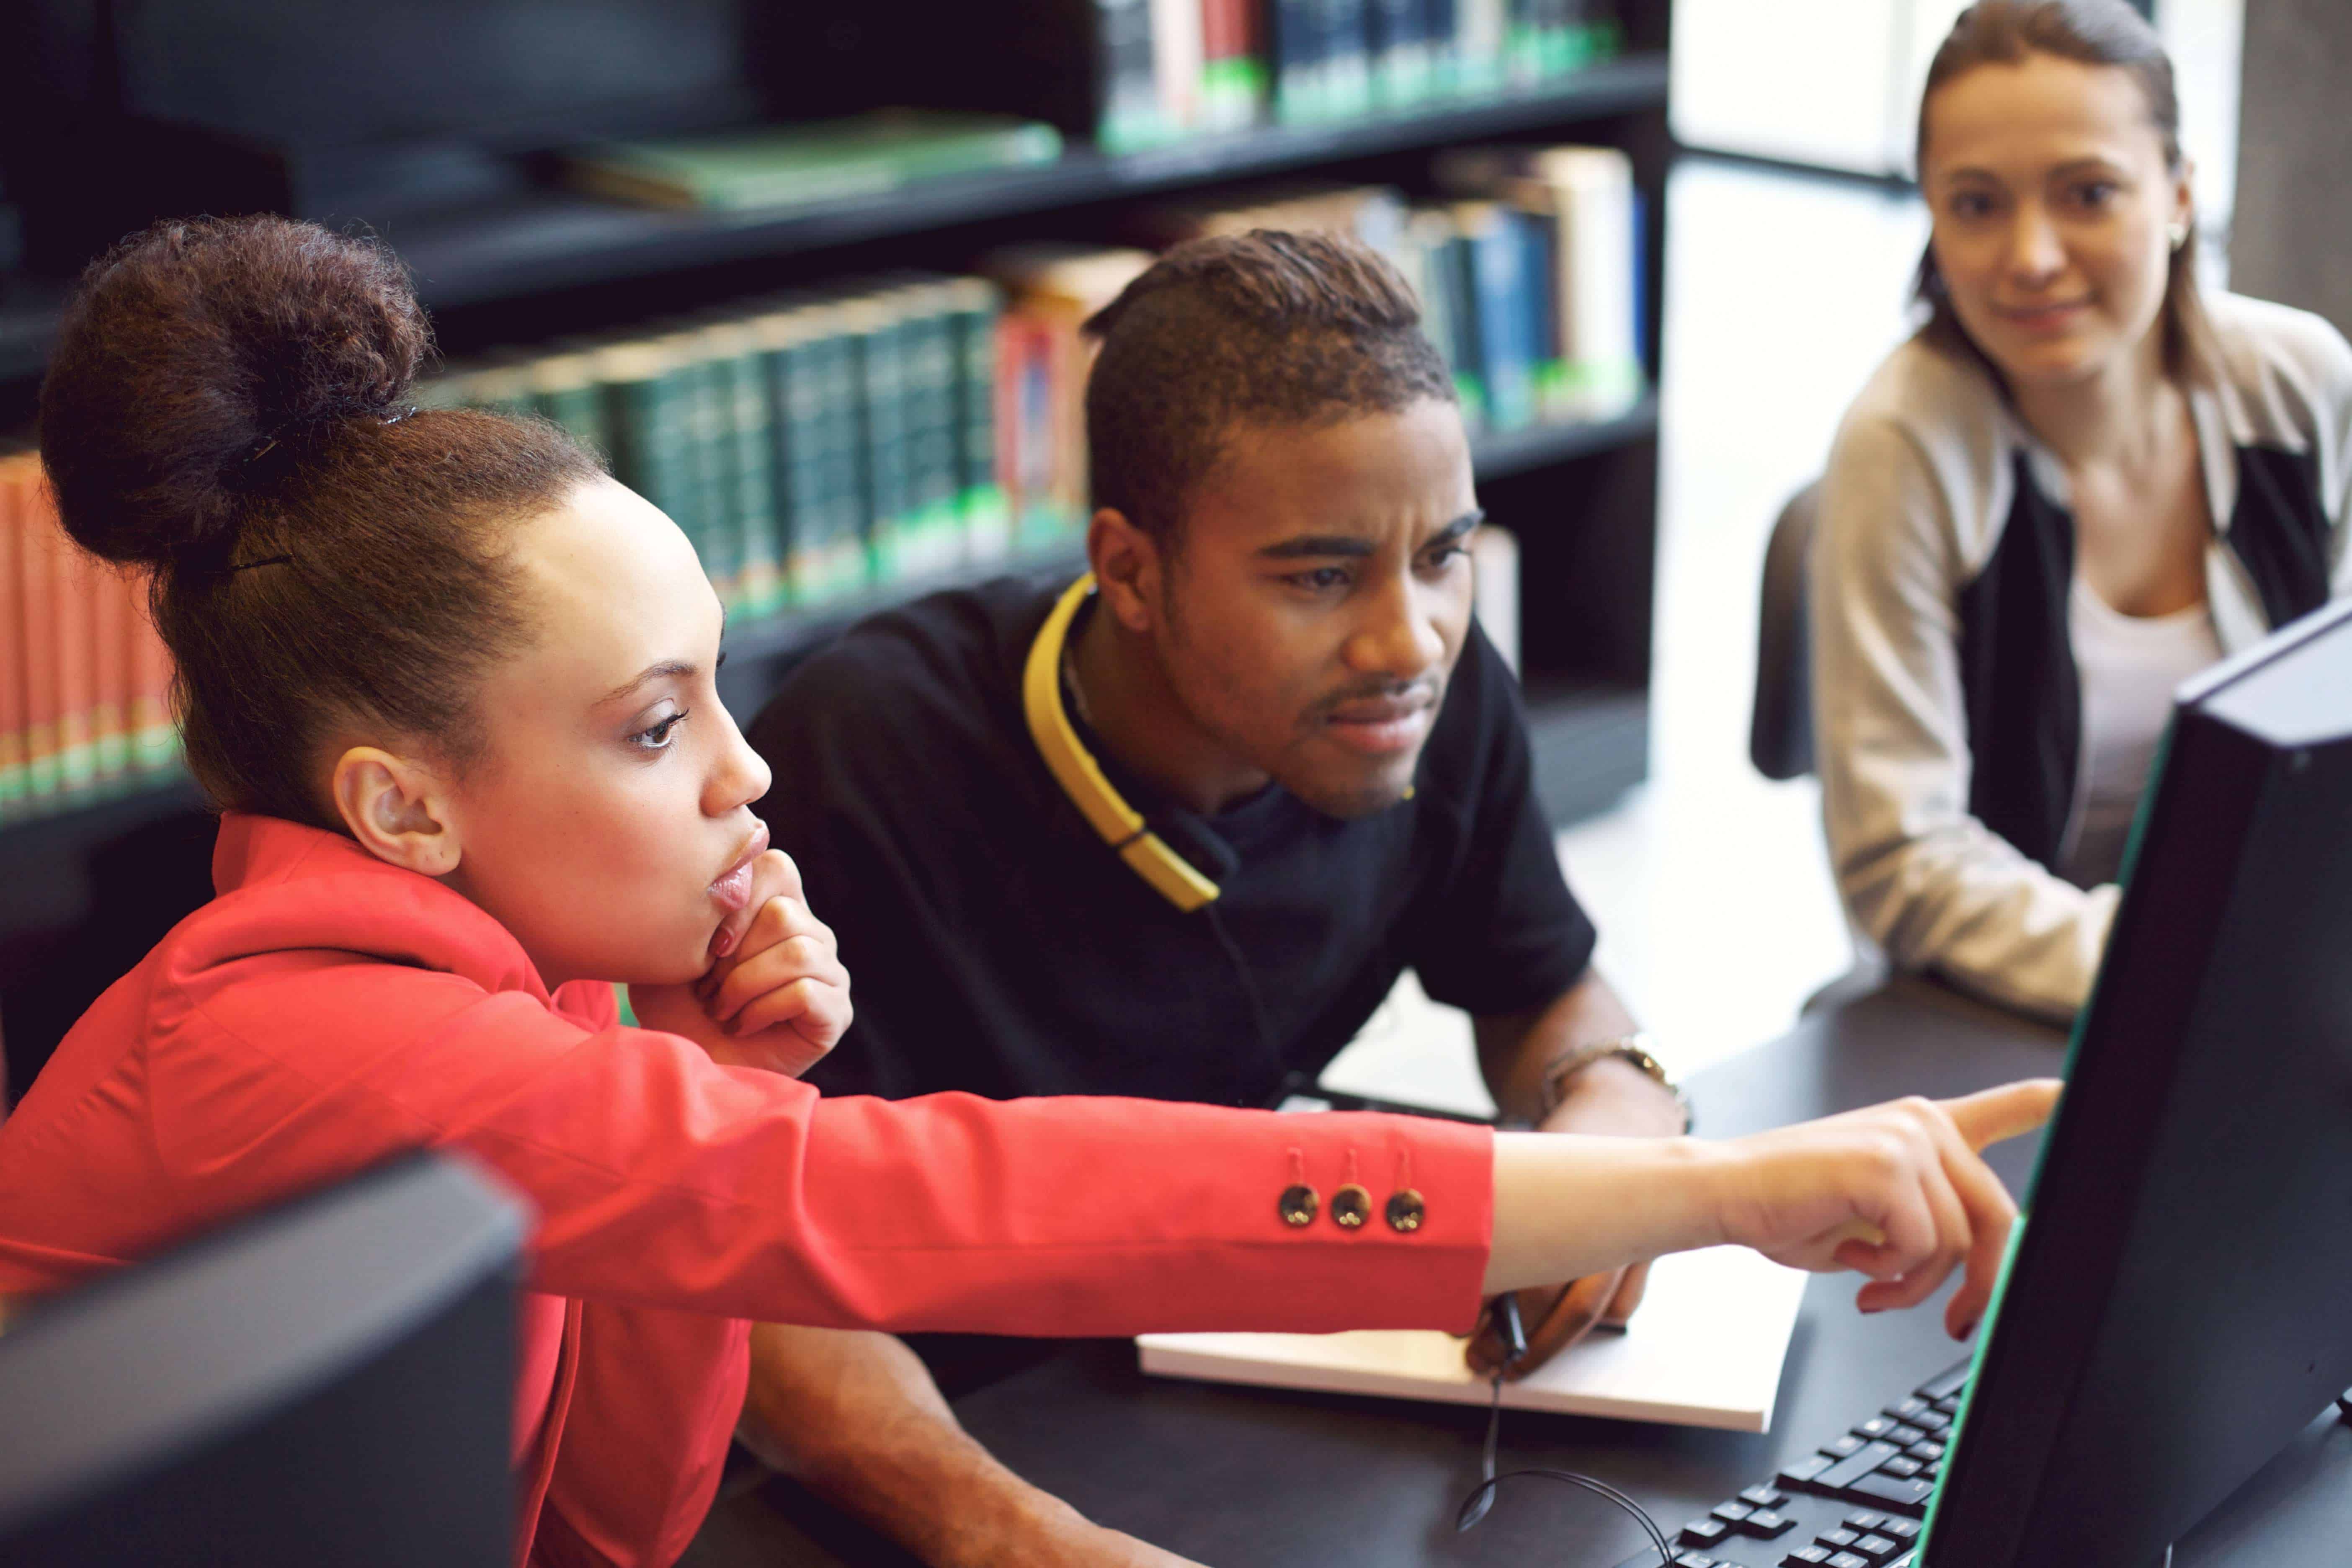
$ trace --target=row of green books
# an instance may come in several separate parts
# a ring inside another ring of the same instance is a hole
[[[1007,553],[1040,529],[1065,526],[1059,513],[1035,516],[1024,531],[997,476],[1000,291],[984,279],[898,275],[817,295],[765,300],[727,312],[596,341],[565,342],[454,368],[426,390],[429,404],[541,414],[609,458],[614,475],[665,510],[688,533],[731,616],[756,616],[836,598],[871,584],[985,562]]]

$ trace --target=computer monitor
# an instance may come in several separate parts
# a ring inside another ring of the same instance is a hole
[[[2046,1141],[1923,1540],[1921,1568],[2145,1568],[2322,1413],[2352,1378],[2352,604],[2338,604],[2287,628],[2182,689],[2151,795],[2143,805],[2104,968],[2074,1036],[2068,1091]]]
[[[527,1221],[517,1205],[464,1165],[439,1156],[410,1156],[31,1308],[0,1333],[0,1561],[14,1568],[510,1568],[516,1505],[511,1463],[516,1285]]]

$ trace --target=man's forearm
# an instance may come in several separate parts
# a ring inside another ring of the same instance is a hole
[[[1521,1015],[1477,1018],[1474,1023],[1481,1069],[1503,1115],[1530,1124],[1540,1121],[1546,1111],[1544,1078],[1549,1066],[1580,1046],[1634,1033],[1638,1026],[1629,1010],[1596,970],[1589,970],[1578,983],[1545,1006]]]
[[[1019,1479],[963,1431],[920,1361],[903,1342],[887,1334],[761,1324],[752,1330],[750,1386],[739,1435],[761,1460],[863,1518],[938,1568],[991,1568],[996,1564],[1097,1564],[1120,1568],[1165,1568],[1181,1561],[1089,1522],[1066,1504]]]

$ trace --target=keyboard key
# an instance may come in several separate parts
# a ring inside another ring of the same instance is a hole
[[[1682,1544],[1695,1546],[1712,1546],[1719,1543],[1730,1534],[1730,1527],[1720,1520],[1710,1518],[1703,1518],[1687,1521],[1681,1527],[1678,1537]]]
[[[1886,1407],[1884,1413],[1897,1421],[1917,1424],[1920,1415],[1931,1412],[1932,1407],[1927,1400],[1914,1395],[1895,1405]]]
[[[1876,1527],[1878,1532],[1906,1544],[1916,1541],[1923,1526],[1917,1520],[1894,1518],[1885,1520]]]
[[[1752,1511],[1740,1525],[1741,1533],[1760,1540],[1774,1540],[1794,1527],[1794,1521],[1773,1510],[1759,1509]]]
[[[1843,1523],[1848,1528],[1860,1532],[1867,1532],[1879,1530],[1887,1522],[1887,1515],[1872,1510],[1859,1510],[1849,1512],[1844,1518]]]
[[[1855,1553],[1864,1557],[1874,1564],[1883,1563],[1904,1549],[1900,1543],[1884,1535],[1874,1533],[1863,1537],[1849,1549]]]
[[[1713,1558],[1696,1552],[1686,1552],[1678,1555],[1673,1559],[1671,1568],[1723,1568]]]
[[[1827,1568],[1873,1568],[1868,1560],[1848,1552],[1839,1552],[1829,1558]]]
[[[1952,1367],[1916,1390],[1918,1396],[1931,1403],[1958,1394],[1967,1385],[1973,1363],[1972,1358]]]
[[[1822,1489],[1832,1491],[1843,1491],[1858,1480],[1867,1477],[1900,1452],[1895,1446],[1885,1442],[1870,1442],[1852,1455],[1839,1461],[1819,1478],[1816,1484]],[[1870,1501],[1870,1498],[1859,1498],[1853,1500]]]
[[[1957,1417],[1961,1401],[1960,1396],[1955,1395],[1934,1401],[1934,1408],[1948,1416]]]
[[[1760,1509],[1778,1509],[1788,1500],[1786,1494],[1770,1487],[1759,1485],[1743,1489],[1738,1495],[1740,1500]]]
[[[1907,1424],[1920,1428],[1931,1435],[1940,1434],[1948,1430],[1951,1423],[1951,1416],[1933,1407],[1927,1407],[1917,1414],[1907,1418]]]
[[[1711,1511],[1712,1517],[1731,1525],[1739,1525],[1755,1510],[1751,1505],[1734,1500],[1717,1505]]]
[[[1925,1479],[1899,1479],[1877,1475],[1865,1475],[1842,1489],[1852,1500],[1871,1502],[1916,1517],[1925,1513],[1927,1501],[1934,1492],[1934,1481]]]
[[[1816,1544],[1799,1548],[1781,1558],[1781,1568],[1814,1568],[1828,1562],[1833,1553],[1830,1548]]]
[[[1925,1464],[1941,1460],[1947,1452],[1944,1443],[1931,1439],[1927,1439],[1911,1445],[1906,1451],[1906,1455]]]
[[[1861,1538],[1861,1532],[1849,1529],[1840,1528],[1822,1532],[1816,1538],[1818,1543],[1830,1547],[1834,1551],[1842,1551],[1851,1546]]]
[[[1922,1429],[1907,1424],[1898,1424],[1885,1436],[1885,1439],[1902,1447],[1923,1439],[1928,1435]]]
[[[1817,1453],[1799,1459],[1777,1471],[1776,1479],[1780,1486],[1800,1490],[1811,1489],[1819,1477],[1837,1461],[1827,1454]]]
[[[1851,1435],[1845,1435],[1822,1446],[1820,1451],[1835,1458],[1843,1459],[1858,1451],[1865,1442],[1864,1438]]]
[[[1856,1425],[1852,1430],[1854,1435],[1868,1440],[1885,1439],[1899,1425],[1888,1417],[1881,1415],[1873,1417]],[[1918,1440],[1915,1437],[1906,1441]]]
[[[1896,1455],[1881,1466],[1878,1473],[1895,1477],[1899,1479],[1908,1479],[1917,1476],[1924,1468],[1922,1462],[1904,1455]]]

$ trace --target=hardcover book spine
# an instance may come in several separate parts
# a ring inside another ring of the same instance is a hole
[[[785,603],[795,605],[815,602],[822,597],[814,563],[824,518],[822,491],[823,471],[818,460],[818,395],[808,310],[787,313],[772,327],[767,360],[772,403],[775,410],[773,459],[777,479],[780,544]]]
[[[1428,87],[1431,96],[1451,96],[1462,89],[1458,36],[1457,0],[1420,0],[1420,31],[1428,58]]]
[[[1532,82],[1542,74],[1544,24],[1543,20],[1544,0],[1507,0],[1504,50],[1506,79],[1517,86]]]
[[[1557,292],[1559,233],[1556,216],[1544,206],[1514,205],[1510,214],[1523,253],[1521,274],[1525,281],[1528,310],[1527,335],[1534,353],[1534,396],[1537,417],[1563,417],[1566,414],[1568,378]]]
[[[1640,253],[1640,212],[1628,160],[1614,148],[1561,147],[1538,154],[1538,173],[1550,189],[1559,226],[1555,239],[1559,280],[1557,284],[1567,411],[1583,417],[1607,417],[1637,399],[1645,376],[1639,354],[1643,267]]]
[[[733,562],[732,595],[725,599],[730,615],[763,616],[777,607],[781,575],[774,546],[775,506],[769,407],[762,367],[751,332],[742,322],[718,322],[702,334],[711,387],[717,402],[720,518],[713,532],[723,535]]]
[[[1203,53],[1199,100],[1200,123],[1206,129],[1231,130],[1255,123],[1261,111],[1267,89],[1266,72],[1255,36],[1262,30],[1252,26],[1258,0],[1201,0]]]
[[[1320,0],[1320,30],[1324,40],[1325,68],[1325,113],[1335,119],[1359,118],[1368,111],[1371,103],[1370,54],[1368,7],[1379,0]]]
[[[17,574],[23,596],[22,649],[26,703],[26,797],[37,800],[53,795],[60,789],[60,705],[58,584],[55,552],[49,543],[46,508],[39,504],[37,489],[28,480],[18,480]]]
[[[1473,243],[1457,222],[1454,231],[1444,241],[1432,267],[1446,296],[1446,312],[1452,327],[1454,353],[1452,363],[1458,398],[1466,422],[1475,430],[1489,423],[1490,408],[1483,357],[1484,343],[1476,290]]]
[[[44,558],[39,568],[47,581],[49,612],[47,631],[50,645],[49,677],[53,697],[55,790],[66,794],[87,787],[96,776],[90,722],[95,703],[89,562],[63,532],[43,488],[36,489],[36,552]]]
[[[908,449],[912,530],[902,566],[907,573],[940,572],[954,567],[965,558],[959,501],[959,457],[961,443],[956,395],[957,362],[955,330],[947,292],[939,285],[925,285],[905,292],[903,335],[908,416]]]
[[[852,306],[852,342],[857,390],[854,402],[862,420],[860,442],[865,497],[864,530],[872,580],[888,582],[902,571],[912,500],[907,460],[908,412],[903,325],[895,309],[869,298]]]
[[[859,442],[862,437],[856,360],[841,310],[827,306],[805,312],[806,337],[788,352],[789,444],[793,450],[791,482],[793,541],[788,570],[795,603],[819,603],[856,590],[869,580],[864,531],[865,495]]]
[[[1324,118],[1328,100],[1321,22],[1321,0],[1265,0],[1275,118],[1285,123],[1310,122]]]
[[[1017,543],[1023,547],[1055,537],[1060,521],[1054,513],[1055,420],[1053,343],[1045,326],[1024,312],[1005,316],[1001,335],[999,418],[999,466],[1013,510]]]
[[[1492,426],[1500,430],[1516,430],[1532,422],[1536,414],[1534,376],[1537,350],[1531,332],[1535,312],[1530,295],[1533,280],[1525,270],[1526,252],[1515,212],[1496,205],[1483,206],[1475,225],[1465,224],[1471,233],[1481,356]]]
[[[1509,19],[1507,12],[1508,0],[1454,0],[1455,89],[1461,94],[1475,96],[1492,94],[1502,86],[1505,77],[1505,59]]]
[[[1202,119],[1200,100],[1204,58],[1202,0],[1149,0],[1158,105],[1163,134],[1179,135],[1198,128]]]
[[[994,287],[982,279],[964,279],[953,284],[952,328],[954,335],[958,443],[958,501],[968,558],[980,562],[1003,557],[1012,546],[1012,521],[1005,491],[998,478],[995,406],[999,379],[999,297]]]
[[[22,577],[19,565],[20,539],[26,505],[25,474],[30,464],[21,456],[0,458],[0,818],[4,818],[26,799],[29,791],[26,753],[27,723],[24,637],[26,620]]]
[[[1102,83],[1103,103],[1097,128],[1097,142],[1104,150],[1116,153],[1148,146],[1166,139],[1167,128],[1160,106],[1160,85],[1154,57],[1150,0],[1096,0],[1097,57]]]
[[[89,595],[93,698],[90,730],[94,775],[100,780],[113,779],[127,771],[129,761],[128,711],[131,697],[130,647],[128,621],[130,609],[123,569],[85,554],[81,559],[86,587]]]
[[[852,326],[844,319],[822,345],[819,358],[823,411],[824,490],[828,510],[824,574],[828,593],[835,595],[859,590],[873,580],[867,534],[871,499],[859,354]]]
[[[1385,108],[1408,108],[1423,100],[1430,93],[1429,53],[1423,33],[1425,18],[1423,0],[1369,0],[1366,19],[1369,50],[1372,64],[1370,88],[1373,101]]]

